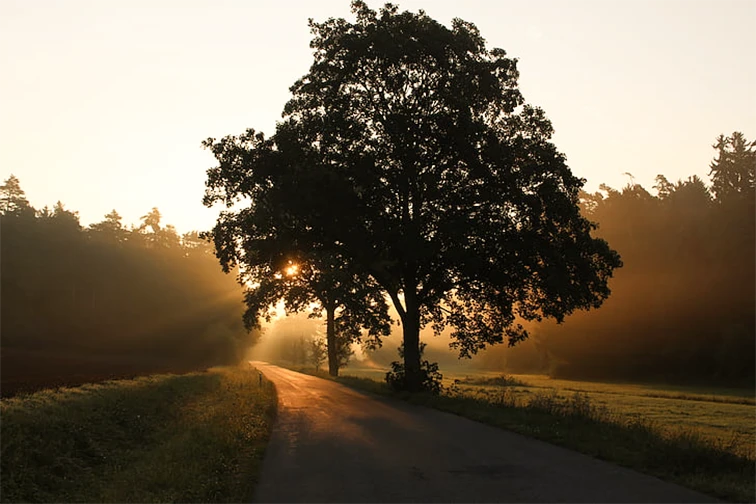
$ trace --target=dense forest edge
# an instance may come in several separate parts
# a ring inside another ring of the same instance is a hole
[[[192,232],[179,236],[174,227],[163,223],[158,209],[154,208],[142,217],[140,225],[126,228],[115,209],[102,221],[83,228],[76,212],[66,209],[62,202],[36,211],[28,202],[18,179],[11,175],[0,188],[1,320],[2,395],[7,396],[19,391],[59,385],[73,385],[102,379],[127,377],[155,372],[185,372],[213,365],[237,363],[258,333],[247,333],[242,322],[242,290],[232,275],[225,275],[221,272],[211,244]]]

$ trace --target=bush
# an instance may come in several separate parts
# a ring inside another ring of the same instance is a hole
[[[420,369],[422,378],[421,383],[421,390],[425,392],[429,392],[434,395],[439,395],[442,389],[442,374],[439,372],[438,363],[432,363],[427,360],[421,360]],[[404,354],[404,347],[403,344],[397,350],[402,361],[392,361],[390,371],[386,373],[386,381],[393,390],[400,391],[408,390],[403,362]],[[425,343],[420,343],[420,353],[422,357],[426,345]]]

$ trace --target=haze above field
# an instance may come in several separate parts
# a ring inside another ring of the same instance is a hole
[[[294,81],[306,73],[311,62],[307,18],[350,17],[348,0],[327,0],[266,3],[237,0],[180,2],[163,0],[119,2],[3,0],[0,4],[0,59],[3,120],[0,124],[0,176],[4,181],[12,172],[19,178],[32,206],[39,208],[60,201],[79,212],[83,226],[99,221],[114,207],[130,225],[155,206],[181,232],[211,228],[218,211],[200,205],[206,170],[215,163],[211,155],[199,149],[201,139],[239,133],[249,126],[271,134]],[[399,3],[400,9],[422,10],[446,25],[456,16],[476,24],[491,47],[500,47],[519,60],[521,87],[527,101],[543,107],[556,129],[555,142],[576,174],[588,179],[587,189],[595,190],[601,182],[619,188],[633,178],[648,188],[660,172],[673,181],[694,174],[705,178],[712,155],[710,147],[717,135],[741,130],[748,138],[756,138],[756,68],[750,63],[755,42],[756,3],[745,1],[578,1],[492,2],[485,0],[464,2],[407,0]]]

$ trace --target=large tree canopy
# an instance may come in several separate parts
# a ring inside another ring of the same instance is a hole
[[[422,13],[401,12],[389,3],[377,13],[358,0],[351,5],[357,21],[330,19],[322,23],[310,22],[315,60],[308,73],[291,87],[293,95],[272,138],[247,134],[246,152],[236,157],[238,171],[221,177],[210,173],[211,186],[222,192],[243,185],[251,201],[250,213],[264,212],[268,201],[276,200],[286,209],[257,231],[262,248],[285,233],[295,233],[297,247],[325,250],[343,257],[378,283],[392,299],[403,326],[406,387],[417,390],[421,384],[419,329],[430,322],[437,332],[451,325],[454,345],[463,357],[507,338],[511,345],[527,336],[515,317],[532,320],[550,316],[558,320],[575,310],[596,307],[610,294],[606,282],[621,260],[604,241],[591,237],[592,224],[579,214],[578,194],[584,182],[571,174],[563,156],[550,141],[552,126],[541,109],[526,104],[518,89],[516,62],[501,49],[488,50],[476,26],[455,18],[450,30]]]

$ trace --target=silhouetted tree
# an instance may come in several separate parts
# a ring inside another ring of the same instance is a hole
[[[592,225],[578,213],[578,192],[584,181],[574,177],[550,139],[553,129],[541,108],[526,105],[518,89],[516,62],[499,49],[488,50],[475,25],[455,18],[451,30],[421,13],[402,12],[388,3],[378,14],[357,0],[351,4],[357,22],[335,19],[311,24],[315,60],[308,74],[291,87],[292,95],[274,137],[268,140],[252,131],[246,135],[248,151],[233,160],[234,171],[224,176],[226,187],[244,187],[253,211],[267,197],[286,197],[286,210],[271,226],[258,230],[262,241],[275,236],[291,222],[301,244],[335,252],[373,278],[390,296],[403,325],[405,386],[412,391],[422,389],[419,330],[430,322],[437,332],[452,325],[453,345],[463,357],[506,338],[512,345],[528,336],[514,315],[530,320],[549,316],[559,320],[576,309],[598,307],[609,294],[606,282],[621,261],[603,240],[590,237]]]
[[[24,212],[35,212],[29,204],[24,191],[21,189],[19,179],[12,174],[0,188],[0,211],[5,215],[17,214]]]
[[[319,338],[312,338],[310,342],[310,354],[309,352],[310,361],[315,367],[315,371],[319,371],[320,367],[327,358],[327,350],[325,342]]]
[[[251,153],[268,162],[275,162],[276,155],[262,137],[250,132],[238,137],[227,137],[219,141],[210,138],[202,144],[212,151],[220,165],[209,170],[204,204],[209,205],[222,200],[229,206],[239,198],[249,198],[256,203],[251,207],[237,211],[225,210],[209,235],[215,242],[217,254],[225,271],[240,264],[239,283],[250,287],[245,289],[246,312],[244,319],[247,327],[259,327],[261,317],[269,321],[278,302],[284,300],[286,311],[299,312],[315,305],[313,316],[325,315],[329,373],[335,377],[348,359],[351,343],[362,339],[362,330],[367,331],[367,344],[380,344],[380,337],[390,334],[388,307],[377,284],[367,275],[357,273],[342,256],[312,245],[302,247],[297,230],[287,218],[289,211],[288,194],[282,195],[274,191],[262,192],[252,184],[234,182],[245,167],[238,164]]]
[[[368,346],[380,346],[382,337],[390,335],[390,319],[388,315],[388,307],[380,289],[371,278],[355,274],[341,258],[326,254],[317,254],[309,253],[309,261],[302,256],[298,260],[296,271],[287,273],[284,278],[289,282],[282,297],[288,310],[299,311],[314,306],[311,316],[320,317],[326,316],[326,339],[329,374],[337,377],[339,369],[346,366],[352,354],[351,345],[355,342],[362,342]],[[255,297],[255,290],[249,290],[247,300],[250,307],[249,299]]]
[[[159,211],[156,207],[153,207],[151,211],[140,218],[142,222],[138,229],[140,230],[146,229],[148,227],[152,228],[153,234],[159,232],[161,228],[160,223],[162,217]]]
[[[113,242],[117,243],[123,241],[126,235],[126,231],[122,223],[122,218],[115,209],[105,215],[105,220],[91,225],[89,228],[89,234],[93,236],[98,237],[108,242]]]
[[[720,135],[713,146],[718,152],[718,156],[711,162],[709,175],[712,180],[712,191],[718,201],[741,197],[753,199],[756,186],[756,141],[748,142],[742,133],[736,132],[729,136]]]

